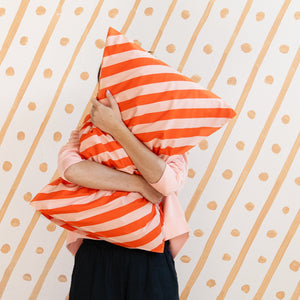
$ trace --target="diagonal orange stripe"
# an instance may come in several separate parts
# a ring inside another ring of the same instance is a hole
[[[299,300],[300,296],[300,281],[298,281],[298,283],[292,296],[290,300]]]
[[[0,65],[1,65],[13,40],[21,22],[23,18],[30,1],[31,0],[22,0],[20,4],[17,12],[11,25],[0,52]]]
[[[39,218],[40,214],[40,213],[36,211],[33,216],[33,217],[24,234],[14,254],[10,263],[4,272],[3,278],[2,279],[0,283],[0,300],[4,292],[5,288],[14,269],[19,259],[28,240]]]
[[[236,198],[250,171],[254,163],[265,140],[274,119],[283,101],[285,95],[294,75],[300,60],[300,47],[292,63],[278,97],[261,133],[251,154],[234,188],[227,202],[224,207],[220,216],[207,242],[205,249],[191,275],[185,288],[182,293],[182,299],[187,299],[189,293],[201,271],[205,263],[217,237]],[[289,5],[291,0],[286,0],[277,16],[268,36],[267,37],[263,47],[257,59],[258,63],[254,65],[254,67],[249,77],[244,90],[240,101],[236,112],[240,112],[243,104],[246,98],[245,95],[245,90],[248,94],[259,68],[275,34],[284,15]],[[215,157],[216,152],[220,155],[221,150],[217,149],[222,145],[222,150],[236,120],[233,120],[226,129],[224,134],[214,154]],[[216,164],[216,160],[211,159]],[[202,189],[200,192],[201,194],[203,190],[203,186]],[[191,210],[189,217],[192,212]]]
[[[235,109],[234,109],[238,116],[244,105],[252,86],[259,69],[274,37],[278,29],[283,16],[287,9],[291,1],[292,0],[285,0],[285,1],[271,28],[262,48],[254,64],[237,105]],[[237,120],[237,117],[230,121],[230,122],[226,128],[222,137],[214,153],[205,173],[196,190],[194,194],[185,211],[186,219],[189,220],[201,196],[203,191],[209,180],[226,143]]]
[[[127,34],[126,33],[130,26],[134,18],[139,5],[140,5],[141,0],[136,0],[133,7],[130,12],[125,23],[122,28],[120,32],[123,34]]]
[[[40,276],[32,291],[31,296],[30,294],[29,299],[37,299],[38,294],[39,294],[42,287],[42,284],[45,280],[47,275],[59,253],[62,247],[63,246],[67,236],[67,231],[65,230],[64,229],[58,240],[52,252],[49,257],[47,262],[45,265],[41,275]]]
[[[2,128],[0,132],[0,146],[2,143],[8,128],[21,101],[26,91],[29,84],[32,79],[42,57],[49,41],[51,36],[60,17],[63,4],[64,4],[65,0],[61,0],[58,5],[56,10],[49,24],[41,42],[31,64],[31,65],[22,83],[14,102]]]
[[[52,266],[52,265],[54,261],[53,259],[45,268],[41,277],[36,284],[32,293],[33,294],[37,297],[43,285],[46,278],[47,277],[42,275],[44,274],[48,274],[48,272]],[[133,19],[135,15],[135,12],[137,8],[140,3],[140,0],[137,0],[127,19],[125,24],[122,30],[122,32],[126,32],[132,22]],[[80,128],[82,124],[84,119],[91,109],[91,102],[90,100],[86,107],[78,124],[77,128]],[[98,83],[95,87],[92,95],[91,98],[95,98],[97,94],[98,88]],[[68,293],[65,300],[69,299],[69,295]],[[52,176],[54,177],[58,175],[58,174],[57,170],[54,176]],[[21,251],[23,251],[25,244],[24,244]],[[13,263],[16,264],[18,259]],[[67,238],[65,237],[64,236],[63,241]],[[51,257],[51,255],[49,259],[50,261]],[[53,178],[52,179],[51,181],[55,179]],[[60,242],[59,240],[58,243]]]
[[[60,82],[48,111],[31,146],[27,155],[22,165],[12,186],[0,210],[0,222],[1,222],[6,211],[13,197],[16,190],[22,179],[26,169],[37,147],[41,137],[45,129],[54,109],[67,78],[72,68],[76,58],[88,34],[98,15],[104,0],[100,0],[97,5],[90,20],[85,29],[85,30],[80,39],[73,54],[68,66]],[[63,4],[64,0],[62,0]]]
[[[161,38],[163,32],[174,10],[177,3],[177,0],[173,0],[168,10],[162,23],[158,32],[152,45],[150,49],[150,52],[154,52]]]
[[[239,19],[237,24],[231,37],[224,51],[220,61],[215,72],[214,73],[207,87],[210,91],[212,89],[217,79],[220,74],[222,69],[235,41],[246,18],[247,14],[248,14],[253,3],[253,0],[248,0]]]
[[[226,295],[229,289],[237,275],[254,240],[265,218],[269,212],[280,189],[285,179],[300,146],[300,133],[299,133],[296,140],[276,181],[265,203],[242,248],[236,261],[231,270],[217,299],[223,299]],[[294,235],[299,224],[300,211],[299,211],[286,237],[276,255],[257,293],[255,299],[261,299],[265,290],[273,275],[292,237]]]
[[[284,239],[273,260],[270,267],[263,280],[260,287],[259,288],[253,299],[262,299],[263,296],[267,287],[271,280],[277,268],[283,257],[283,256],[287,249],[298,228],[300,221],[300,210],[298,210],[297,214],[290,227]],[[299,149],[299,144],[298,147]]]
[[[210,0],[204,12],[204,13],[199,22],[189,42],[183,57],[177,69],[181,73],[183,69],[191,52],[194,45],[200,32],[204,25],[209,15],[215,1],[216,0]]]

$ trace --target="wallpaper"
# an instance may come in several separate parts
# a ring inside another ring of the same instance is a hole
[[[96,93],[97,76],[108,26],[113,27],[185,75],[224,98],[237,111],[237,116],[223,128],[207,138],[189,152],[189,172],[184,186],[178,194],[191,230],[189,239],[175,259],[180,289],[180,300],[202,300],[299,299],[300,293],[300,133],[300,66],[300,0],[294,0],[88,0],[0,0],[0,283],[0,298],[6,300],[37,299],[41,300],[60,299],[67,300],[74,258],[65,246],[67,232],[36,212],[28,202],[51,180],[57,177],[57,153],[68,140],[71,131],[78,126],[90,108],[89,101]]]

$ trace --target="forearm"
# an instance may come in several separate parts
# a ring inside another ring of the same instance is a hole
[[[131,131],[125,126],[120,126],[114,131],[113,135],[115,139],[119,142],[133,162],[139,171],[146,181],[150,183],[154,183],[158,181],[162,176],[166,167],[166,162],[155,154],[133,135]]]
[[[133,174],[129,174],[106,166],[92,161],[84,160],[68,167],[64,173],[65,178],[69,181],[78,185],[90,188],[102,190],[124,191],[129,192],[137,192],[141,194],[146,199],[154,204],[160,202],[162,198],[162,194],[153,188],[142,176]]]
[[[141,192],[142,186],[142,180],[141,176],[137,175],[133,175],[107,167],[107,166],[94,162],[86,160],[82,161],[74,164],[67,168],[67,169],[64,173],[65,178],[69,181],[78,185],[86,187],[95,189],[108,190],[116,190],[132,192]]]

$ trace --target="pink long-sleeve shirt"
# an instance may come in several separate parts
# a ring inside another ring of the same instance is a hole
[[[187,156],[185,154],[171,157],[167,161],[165,170],[159,181],[151,185],[158,191],[165,196],[162,201],[165,226],[165,239],[170,241],[170,250],[174,259],[187,240],[189,235],[190,229],[187,223],[182,209],[177,196],[177,192],[182,186],[187,174]],[[78,130],[74,130],[71,134],[69,142],[60,149],[58,156],[58,168],[59,174],[63,179],[68,180],[64,177],[64,173],[70,165],[77,163],[83,160],[79,153],[79,147],[80,143]],[[77,233],[69,231],[67,238],[67,248],[74,256],[81,244],[84,237]]]

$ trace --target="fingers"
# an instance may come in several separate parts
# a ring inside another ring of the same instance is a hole
[[[99,102],[96,98],[92,98],[92,100],[91,101],[93,106],[97,106],[99,103]]]
[[[114,108],[118,108],[118,107],[117,103],[115,99],[109,90],[107,88],[106,92],[106,96],[110,104],[111,108],[116,109]]]

